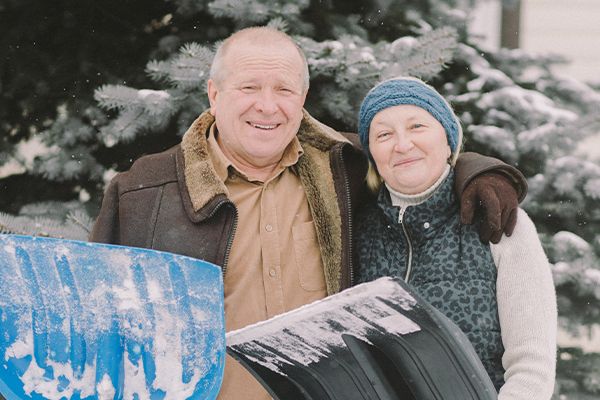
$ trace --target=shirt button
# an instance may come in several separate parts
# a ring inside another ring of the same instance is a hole
[[[430,227],[430,223],[429,222],[425,222],[423,225],[424,228],[427,229]]]
[[[267,224],[265,227],[265,229],[267,232],[271,232],[273,230],[273,226],[271,224]]]
[[[276,275],[276,270],[272,268],[269,270],[269,274],[271,277],[275,277]]]

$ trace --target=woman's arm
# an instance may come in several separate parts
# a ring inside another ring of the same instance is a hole
[[[517,399],[530,400],[548,400],[552,396],[555,378],[557,319],[556,296],[550,268],[532,221],[523,210],[519,208],[517,222],[512,236],[503,238],[499,244],[491,245],[494,261],[498,269],[497,284],[497,299],[502,338],[505,350],[502,361],[505,371],[505,383],[499,394],[499,400],[513,400]]]

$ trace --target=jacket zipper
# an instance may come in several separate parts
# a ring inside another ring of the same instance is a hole
[[[220,208],[223,204],[229,203],[233,205],[234,211],[234,220],[232,229],[228,237],[227,243],[225,251],[223,266],[221,268],[223,277],[225,277],[228,262],[231,248],[233,241],[237,228],[237,224],[238,216],[237,209],[233,203],[229,200],[222,200],[213,208],[212,212],[208,215],[207,219],[212,217]]]
[[[352,287],[354,284],[354,275],[352,259],[352,235],[353,231],[352,220],[350,188],[349,187],[348,178],[343,160],[343,153],[340,148],[339,154],[340,166],[343,173],[344,181],[345,196],[347,210],[348,226],[348,252],[344,255],[348,258],[349,280],[349,287]]]
[[[237,228],[237,220],[238,216],[237,212],[237,208],[235,208],[234,217],[233,228],[232,226],[231,234],[229,235],[227,244],[225,252],[225,256],[222,271],[223,277],[225,277],[226,272],[231,248],[232,246],[233,241]]]
[[[405,225],[403,222],[403,218],[406,208],[400,208],[400,210],[398,222],[401,224],[404,235],[408,245],[408,252],[407,269],[404,281],[408,283],[410,276],[412,265],[413,250],[411,240]]]

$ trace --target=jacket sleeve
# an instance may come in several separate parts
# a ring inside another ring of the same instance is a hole
[[[89,237],[89,241],[112,244],[119,244],[119,197],[118,182],[119,174],[113,178],[105,192],[100,211]]]
[[[502,341],[505,349],[502,359],[502,363],[505,370],[505,383],[500,390],[498,400],[547,400],[551,398],[554,386],[556,358],[557,314],[556,296],[549,263],[545,255],[533,222],[523,210],[519,208],[516,228],[510,237],[503,237],[500,243],[491,245],[492,254],[498,270],[497,281],[497,299]]]
[[[490,172],[500,174],[506,177],[513,185],[517,191],[519,203],[523,200],[527,193],[527,181],[521,172],[516,168],[503,162],[498,159],[471,152],[465,152],[460,155],[456,163],[455,170],[456,181],[455,186],[456,191],[460,196],[466,187],[477,175]]]

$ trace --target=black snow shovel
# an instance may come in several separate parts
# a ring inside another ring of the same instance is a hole
[[[327,298],[270,319],[226,334],[227,351],[250,371],[276,400],[411,400],[442,400],[497,399],[497,392],[468,339],[456,325],[425,301],[402,281],[392,278],[382,278],[372,282],[359,285]]]

